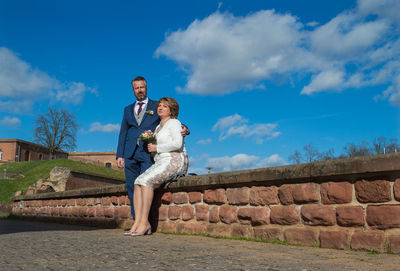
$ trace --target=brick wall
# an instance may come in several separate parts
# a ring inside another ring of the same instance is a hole
[[[0,142],[0,149],[2,152],[2,158],[0,162],[1,163],[14,162],[15,160],[15,156],[17,152],[16,148],[16,144],[12,142]]]
[[[340,249],[372,249],[378,251],[400,253],[400,154],[392,154],[363,158],[336,160],[327,162],[195,176],[181,178],[167,189],[160,189],[156,191],[151,213],[152,226],[158,231],[197,234],[207,234],[215,236],[238,236],[285,241],[289,243]],[[116,226],[126,226],[132,222],[129,217],[129,204],[124,185],[108,186],[110,187],[16,197],[12,209],[15,215],[89,224]]]
[[[5,163],[14,162],[18,161],[17,156],[19,151],[20,158],[19,156],[19,161],[47,160],[49,159],[49,151],[47,147],[37,144],[30,142],[17,139],[0,139],[0,150],[2,150],[2,158],[0,161],[0,163]],[[61,158],[68,159],[68,153],[63,151],[56,151],[53,158]]]

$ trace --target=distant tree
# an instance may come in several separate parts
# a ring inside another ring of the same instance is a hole
[[[351,158],[359,156],[366,156],[371,155],[371,151],[368,145],[369,145],[368,142],[364,141],[363,141],[358,144],[351,143],[347,143],[344,148],[345,156]]]
[[[375,154],[382,154],[386,152],[387,145],[387,141],[385,137],[377,137],[379,138],[374,138],[372,145],[372,153]]]
[[[334,152],[334,150],[333,149],[329,149],[329,150],[325,152],[319,153],[318,157],[318,161],[326,161],[330,160],[335,159]]]
[[[388,145],[386,147],[386,153],[390,153],[397,152],[400,150],[400,145],[398,144],[398,140],[396,138],[392,138],[391,140],[390,138]]]
[[[312,143],[310,143],[303,147],[305,157],[305,161],[308,163],[315,162],[313,161],[318,161],[319,155],[320,155],[316,147],[314,147]]]
[[[288,157],[288,160],[294,164],[299,164],[303,162],[303,158],[301,153],[297,150],[295,150],[295,152]]]
[[[333,148],[328,150],[328,151],[320,153],[315,146],[311,143],[309,143],[303,147],[303,154],[301,153],[297,150],[292,154],[288,157],[288,160],[294,164],[307,163],[309,163],[319,161],[325,161],[333,159],[335,159],[334,152]]]
[[[47,113],[43,115],[39,115],[35,122],[36,127],[34,131],[34,141],[49,148],[50,152],[50,159],[51,159],[55,151],[62,150],[74,150],[76,147],[76,133],[78,125],[75,121],[75,116],[71,113],[66,110],[62,109],[52,108],[49,107]]]

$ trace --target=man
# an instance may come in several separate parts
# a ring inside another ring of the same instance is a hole
[[[154,132],[155,129],[160,122],[160,120],[157,114],[157,102],[149,99],[147,96],[147,82],[144,77],[138,76],[131,82],[136,100],[134,103],[125,107],[123,118],[121,125],[116,156],[117,162],[117,166],[121,168],[125,167],[126,184],[128,195],[131,205],[131,212],[133,219],[135,219],[134,208],[134,201],[133,197],[134,189],[134,183],[137,177],[152,165],[153,161],[151,155],[147,150],[147,146],[143,141],[139,140],[140,135],[145,131],[150,130]],[[189,134],[185,126],[182,131],[182,135]]]

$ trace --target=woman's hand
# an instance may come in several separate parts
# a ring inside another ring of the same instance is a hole
[[[148,145],[148,152],[151,152],[149,153],[153,152],[157,152],[157,144],[153,144],[151,143],[149,144]]]

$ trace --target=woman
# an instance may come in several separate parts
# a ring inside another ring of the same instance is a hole
[[[135,180],[134,197],[134,209],[136,216],[135,222],[130,230],[125,234],[135,236],[151,234],[151,226],[148,220],[149,213],[154,194],[154,189],[157,188],[166,181],[187,173],[188,161],[184,143],[181,133],[182,129],[181,124],[177,119],[179,111],[179,106],[176,100],[171,97],[161,98],[158,102],[157,113],[161,121],[155,130],[156,140],[156,144],[148,144],[148,152],[157,152],[154,158],[155,163]]]

